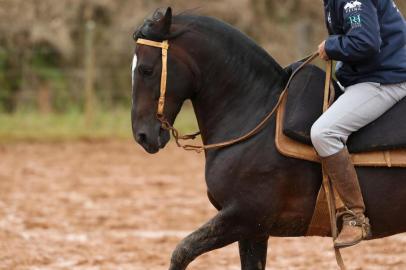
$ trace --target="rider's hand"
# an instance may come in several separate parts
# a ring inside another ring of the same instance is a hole
[[[324,41],[318,46],[318,50],[319,56],[320,58],[326,61],[330,60],[330,59],[325,50],[325,45],[326,41]]]

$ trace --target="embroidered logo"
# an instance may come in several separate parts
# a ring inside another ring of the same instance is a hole
[[[354,1],[347,2],[345,6],[344,7],[345,12],[347,13],[357,11],[361,11],[362,5],[362,3],[360,1],[356,0]]]
[[[356,14],[358,15],[349,16],[349,20],[351,27],[351,28],[355,28],[363,26],[362,25],[362,21],[361,16],[360,14]]]

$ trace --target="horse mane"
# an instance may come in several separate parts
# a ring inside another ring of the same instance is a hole
[[[182,29],[176,31],[168,34],[161,33],[154,30],[154,24],[161,19],[164,15],[161,9],[157,9],[153,14],[145,19],[143,24],[134,32],[133,37],[135,41],[139,38],[148,39],[160,42],[164,40],[171,40],[187,32],[188,30],[188,25],[183,26]],[[173,19],[175,22],[177,18],[183,15],[189,14],[189,11],[185,11],[173,17]]]

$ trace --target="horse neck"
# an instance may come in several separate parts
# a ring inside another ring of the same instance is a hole
[[[286,80],[286,74],[280,66],[267,54],[252,43],[232,48],[226,46],[214,48],[207,46],[205,50],[197,53],[201,58],[198,60],[201,76],[199,92],[192,100],[197,119],[204,143],[208,144],[218,142],[237,137],[247,132],[256,126],[274,106]]]

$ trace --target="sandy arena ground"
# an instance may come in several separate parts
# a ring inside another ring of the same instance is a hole
[[[206,197],[203,175],[203,156],[192,153],[185,153],[171,145],[158,155],[150,156],[132,142],[109,141],[105,142],[87,142],[44,144],[36,143],[22,143],[0,146],[0,270],[23,269],[40,270],[97,270],[143,270],[147,269],[160,270],[167,269],[171,252],[180,239],[210,218],[215,212]],[[269,242],[268,269],[336,269],[330,240],[321,238],[278,239],[272,237]],[[406,269],[406,234],[364,243],[357,247],[344,250],[343,255],[350,269]],[[240,270],[237,245],[233,245],[205,255],[193,262],[189,269]]]

